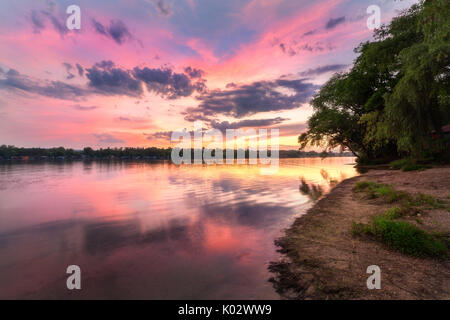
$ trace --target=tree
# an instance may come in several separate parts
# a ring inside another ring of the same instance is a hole
[[[449,79],[450,53],[449,30],[449,5],[443,1],[425,1],[418,23],[418,28],[423,35],[422,41],[414,44],[400,52],[399,57],[401,64],[402,76],[392,91],[385,94],[386,108],[386,134],[396,138],[399,149],[409,152],[416,156],[420,156],[431,151],[442,149],[442,139],[432,139],[431,131],[435,131],[442,137],[441,129],[450,119],[449,91],[450,86]]]
[[[440,133],[441,127],[449,121],[449,76],[450,64],[449,58],[450,42],[448,38],[449,22],[449,8],[445,1],[429,0],[418,4],[403,12],[388,25],[384,25],[374,32],[374,41],[362,43],[354,51],[359,54],[349,72],[335,74],[312,99],[311,103],[315,112],[308,121],[309,129],[299,137],[301,150],[310,145],[320,146],[330,149],[338,146],[349,149],[361,160],[370,159],[390,158],[403,154],[421,155],[439,150],[439,139],[432,139],[431,131]]]

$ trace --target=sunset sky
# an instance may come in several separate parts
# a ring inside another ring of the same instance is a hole
[[[350,67],[355,56],[353,50],[360,42],[372,39],[372,32],[366,25],[368,5],[378,5],[381,9],[381,21],[387,23],[403,9],[418,1],[370,0],[118,0],[79,1],[21,0],[1,0],[0,5],[0,144],[11,144],[23,147],[95,147],[152,146],[165,147],[170,145],[170,131],[183,129],[192,130],[194,121],[202,120],[206,128],[280,128],[280,149],[297,148],[297,135],[305,130],[307,118],[312,114],[309,99],[333,73]],[[81,8],[81,30],[66,29],[66,7],[74,4]]]

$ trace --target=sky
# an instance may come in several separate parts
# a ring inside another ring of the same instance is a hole
[[[402,10],[417,2],[410,0],[226,0],[100,0],[96,1],[2,0],[0,4],[0,144],[14,145],[22,147],[52,147],[61,146],[79,149],[83,147],[171,147],[170,135],[173,130],[192,130],[195,121],[202,121],[205,128],[225,129],[278,128],[280,149],[297,149],[297,136],[307,129],[307,119],[313,112],[309,100],[334,73],[349,70],[355,57],[354,48],[361,42],[372,40],[372,31],[367,26],[369,5],[378,5],[381,10],[381,23],[387,23]],[[81,24],[79,30],[68,30],[66,9],[71,5],[80,6]]]

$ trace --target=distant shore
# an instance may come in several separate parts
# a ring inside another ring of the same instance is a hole
[[[345,180],[339,184],[320,200],[304,215],[298,218],[276,243],[285,257],[282,261],[272,262],[270,269],[276,276],[271,280],[279,293],[290,299],[450,299],[450,262],[448,258],[440,259],[409,256],[389,248],[384,244],[370,239],[352,236],[352,223],[368,223],[374,216],[392,208],[392,204],[383,203],[380,199],[366,199],[352,190],[358,181],[373,181],[379,183],[392,185],[395,189],[411,194],[423,193],[448,204],[450,197],[450,166],[445,166],[422,171],[406,172],[390,170],[372,170],[362,175]],[[428,232],[441,234],[448,239],[450,232],[450,212],[444,208],[426,208],[424,213],[401,218],[407,222],[415,225]],[[370,275],[365,272],[369,265],[378,265],[381,270],[381,290],[368,290],[366,283],[367,279]]]
[[[202,150],[194,149],[165,148],[149,147],[142,148],[138,147],[102,148],[93,150],[91,147],[86,147],[81,150],[77,150],[70,148],[59,147],[53,148],[28,148],[18,147],[11,145],[0,145],[0,162],[40,161],[78,161],[82,160],[87,161],[108,160],[131,160],[135,161],[150,160],[167,160],[171,159],[173,151],[176,153],[190,151],[192,158],[199,150],[202,154]],[[290,150],[278,150],[278,158],[284,158],[345,157],[354,156],[349,152],[343,152],[339,153],[331,152],[325,152]],[[243,156],[235,149],[223,149],[222,153],[224,157],[228,157],[228,153],[234,154],[235,159]],[[265,153],[256,152],[257,157],[271,157],[272,153],[270,149]],[[247,148],[243,153],[245,158],[254,157]],[[214,149],[211,153],[215,155]]]

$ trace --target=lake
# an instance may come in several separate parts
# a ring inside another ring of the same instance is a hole
[[[274,242],[290,224],[339,181],[357,175],[353,166],[354,158],[306,158],[302,159],[280,159],[279,171],[273,175],[262,175],[257,165],[186,165],[176,166],[168,162],[97,162],[0,164],[0,299],[6,299],[195,299],[280,299],[268,280],[271,276],[267,269],[269,262],[279,258]],[[81,290],[68,290],[66,286],[66,270],[69,265],[78,265],[81,269]]]

